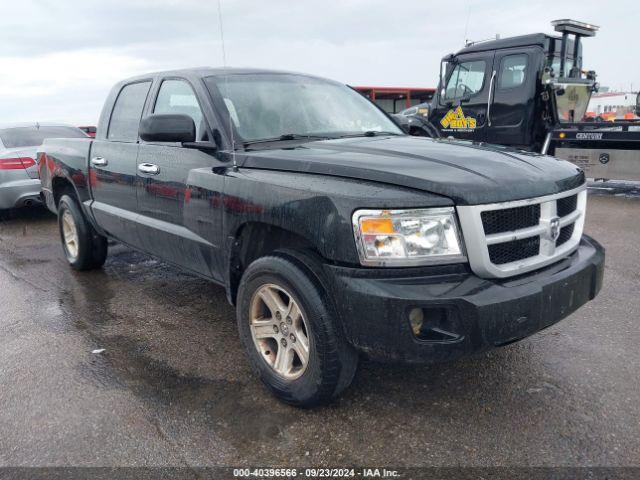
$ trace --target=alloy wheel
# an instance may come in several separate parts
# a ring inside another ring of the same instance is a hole
[[[68,210],[64,210],[62,217],[62,221],[63,239],[66,251],[72,260],[78,257],[78,235],[76,226],[72,215]]]
[[[299,378],[308,367],[310,346],[309,341],[309,331],[302,310],[291,294],[280,286],[273,284],[266,284],[259,287],[252,297],[250,308],[250,329],[254,344],[264,361],[280,376],[289,380]]]

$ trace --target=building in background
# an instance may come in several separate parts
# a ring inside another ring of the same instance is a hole
[[[435,93],[435,88],[388,87],[355,86],[354,89],[377,104],[389,114],[395,114],[412,106],[427,102],[431,100]]]
[[[606,91],[597,93],[592,95],[586,115],[588,119],[608,120],[623,119],[632,119],[637,118],[638,112],[636,112],[636,102],[638,97],[638,93],[628,92],[616,92]]]

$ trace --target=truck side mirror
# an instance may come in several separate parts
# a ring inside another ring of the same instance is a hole
[[[407,117],[403,115],[397,114],[395,114],[391,116],[394,121],[401,129],[404,133],[409,134],[410,128],[410,119]]]
[[[194,142],[196,139],[196,130],[194,121],[190,116],[183,114],[152,114],[142,119],[139,126],[139,135],[142,140],[149,142]]]

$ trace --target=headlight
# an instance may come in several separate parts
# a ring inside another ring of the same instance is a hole
[[[466,261],[459,233],[454,208],[442,208],[407,210],[358,210],[353,215],[354,231],[361,264],[371,266],[404,266],[434,264],[457,263]]]

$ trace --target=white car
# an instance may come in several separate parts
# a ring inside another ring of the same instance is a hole
[[[61,124],[29,123],[23,124],[0,125],[0,210],[33,205],[40,203],[40,196],[41,186],[38,173],[36,154],[37,149],[46,138],[67,138],[88,137],[83,131],[75,127]]]

